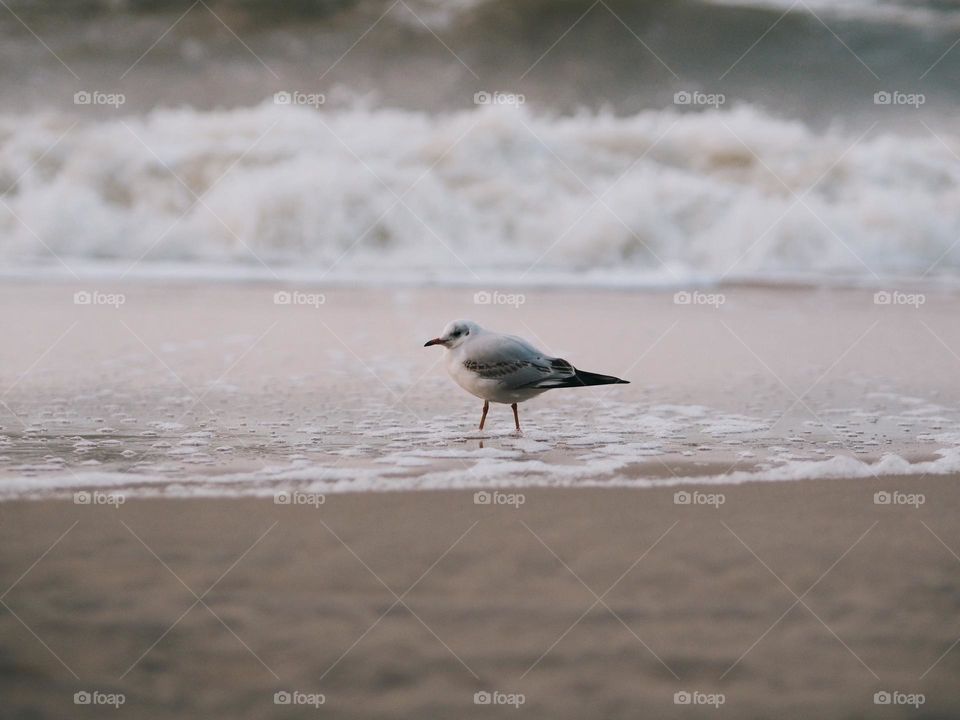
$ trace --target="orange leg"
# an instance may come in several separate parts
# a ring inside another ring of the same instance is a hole
[[[513,403],[511,406],[513,413],[515,421],[515,426],[517,431],[521,431],[519,418],[518,413],[518,407],[517,403]]]
[[[482,415],[479,427],[480,430],[483,430],[485,422],[489,408],[489,402],[485,400],[483,407]]]

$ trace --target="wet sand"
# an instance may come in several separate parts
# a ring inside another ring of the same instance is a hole
[[[677,505],[672,489],[523,490],[523,504],[476,505],[472,493],[461,491],[337,495],[314,507],[251,499],[129,500],[118,508],[53,501],[0,503],[0,572],[6,592],[0,614],[0,689],[6,717],[258,718],[319,716],[345,718],[527,716],[561,718],[604,717],[954,717],[960,714],[960,651],[952,646],[960,635],[959,478],[954,476],[755,484],[685,489],[724,494],[720,505]],[[125,694],[120,710],[74,706],[77,691]],[[924,695],[921,708],[874,705],[874,693],[885,691]],[[474,692],[522,693],[521,709],[474,704]],[[323,694],[321,708],[274,705],[277,691]],[[719,709],[674,704],[677,692],[724,695]],[[874,504],[877,491],[923,494],[920,506]]]
[[[676,303],[673,291],[528,289],[511,305],[492,301],[512,296],[509,288],[358,289],[330,286],[146,282],[121,284],[89,281],[81,283],[7,283],[0,287],[0,323],[17,342],[0,344],[0,497],[67,495],[77,485],[169,494],[267,493],[293,487],[325,492],[496,484],[563,485],[594,481],[611,484],[775,468],[843,456],[874,465],[887,452],[914,462],[935,458],[938,450],[960,445],[960,416],[958,294],[929,288],[921,306],[874,303],[874,290],[723,286]],[[456,316],[472,318],[491,328],[521,335],[582,368],[626,377],[631,385],[553,391],[520,406],[525,435],[516,437],[508,407],[493,406],[485,432],[476,432],[482,402],[456,387],[443,369],[443,350],[422,346]],[[76,292],[93,301],[75,304]],[[940,472],[960,469],[951,461]],[[278,291],[290,302],[274,302]]]

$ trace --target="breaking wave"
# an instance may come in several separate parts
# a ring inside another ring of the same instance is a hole
[[[0,257],[7,272],[27,272],[45,266],[67,272],[102,270],[129,275],[196,270],[230,277],[295,275],[332,280],[400,281],[415,278],[454,283],[496,279],[606,283],[677,283],[706,279],[774,279],[797,276],[872,279],[891,276],[950,277],[960,268],[960,167],[944,146],[960,147],[950,134],[891,135],[876,127],[816,132],[800,122],[775,118],[752,106],[695,113],[653,110],[627,116],[593,112],[564,116],[534,111],[527,105],[487,105],[473,110],[429,113],[355,105],[315,109],[266,101],[260,106],[219,111],[164,109],[117,119],[79,120],[65,113],[0,117],[0,185],[11,188],[0,205]]]

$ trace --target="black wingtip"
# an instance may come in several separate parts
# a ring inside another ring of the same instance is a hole
[[[574,375],[569,377],[558,383],[549,385],[552,387],[579,387],[616,384],[630,384],[630,382],[613,376],[598,374],[580,370],[576,370]]]

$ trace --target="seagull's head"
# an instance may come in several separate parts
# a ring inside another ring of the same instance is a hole
[[[448,324],[441,335],[426,342],[423,347],[428,347],[434,345],[441,345],[448,349],[452,349],[458,346],[467,340],[471,335],[475,335],[483,329],[477,324],[468,320],[457,320]]]

